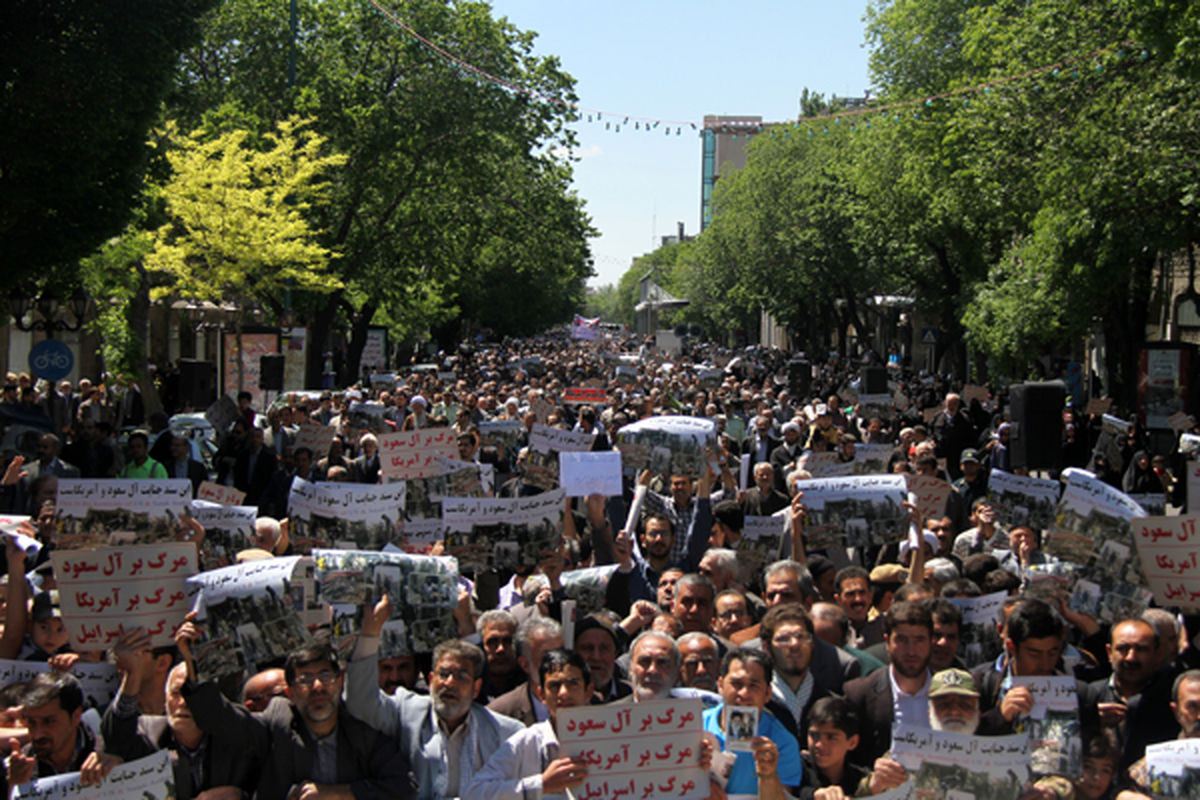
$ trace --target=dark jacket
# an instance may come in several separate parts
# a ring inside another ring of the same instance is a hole
[[[232,746],[230,737],[209,735],[199,756],[203,760],[201,785],[194,785],[192,756],[176,741],[165,716],[149,715],[119,715],[115,700],[104,713],[102,727],[107,752],[128,761],[148,756],[160,750],[167,750],[170,756],[176,789],[176,800],[189,800],[207,789],[225,786],[237,786],[247,795],[253,792],[258,782],[262,763],[255,753],[246,748]]]
[[[182,691],[198,726],[207,732],[219,733],[230,747],[242,749],[261,760],[263,765],[256,792],[257,800],[284,800],[292,786],[311,779],[317,748],[305,723],[288,700],[277,696],[260,715],[232,703],[221,695],[212,681],[200,684],[186,683]],[[407,759],[393,738],[384,735],[348,713],[343,706],[339,708],[337,730],[337,781],[349,785],[357,800],[413,797],[415,792]]]
[[[1117,766],[1117,774],[1122,775],[1130,766],[1144,755],[1146,746],[1177,738],[1180,730],[1178,722],[1170,707],[1170,694],[1175,675],[1171,668],[1159,672],[1143,690],[1127,702],[1124,722],[1114,729],[1119,743],[1123,750],[1122,756]],[[1094,709],[1100,703],[1123,702],[1111,685],[1110,678],[1087,683],[1080,705]],[[1089,732],[1084,730],[1085,739]]]
[[[250,465],[250,452],[248,448],[239,452],[234,467],[234,487],[246,493],[245,505],[258,505],[269,485],[278,465],[277,455],[272,449],[264,445],[259,451],[251,474]]]
[[[802,783],[796,796],[801,800],[812,800],[817,790],[835,784],[826,784],[820,779],[819,771],[813,758],[807,751],[802,751],[801,756],[803,768],[802,775]],[[836,785],[841,787],[845,796],[849,798],[855,796],[861,782],[870,775],[869,771],[850,763],[848,756],[843,771],[842,780]],[[806,742],[800,745],[806,747]]]
[[[891,736],[894,714],[890,669],[881,669],[868,676],[845,683],[845,697],[854,707],[858,715],[860,728],[858,747],[848,754],[848,762],[870,770],[876,759],[888,752],[891,745]]]

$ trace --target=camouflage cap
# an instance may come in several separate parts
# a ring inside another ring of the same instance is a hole
[[[931,699],[941,696],[954,694],[978,697],[979,693],[972,675],[964,670],[951,668],[941,671],[932,676],[928,695]]]

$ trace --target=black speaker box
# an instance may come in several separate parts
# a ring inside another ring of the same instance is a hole
[[[260,356],[259,389],[281,392],[283,388],[284,366],[285,356],[281,354],[269,354]]]
[[[179,402],[198,410],[203,410],[209,407],[216,399],[216,365],[211,362],[192,359],[180,359],[178,364],[179,376]]]
[[[1012,432],[1010,439],[1011,467],[1041,470],[1055,470],[1061,467],[1063,425],[1062,420],[1066,388],[1061,380],[1048,382],[1017,384],[1010,386],[1009,393],[1011,406]]]
[[[887,368],[883,366],[865,366],[862,371],[862,388],[859,394],[888,394],[888,375]]]
[[[807,401],[811,386],[812,370],[811,364],[807,359],[799,358],[793,358],[787,362],[788,389],[792,403],[801,404]]]

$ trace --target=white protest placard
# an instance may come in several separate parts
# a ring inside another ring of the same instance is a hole
[[[80,683],[87,705],[102,710],[110,703],[121,683],[121,677],[115,664],[104,662],[91,663],[80,660],[71,667],[70,672]],[[16,683],[26,683],[38,674],[51,672],[48,662],[0,660],[0,688]]]
[[[524,481],[543,489],[554,489],[560,486],[560,469],[559,454],[565,452],[585,452],[591,449],[595,435],[579,431],[570,431],[538,424],[534,424],[529,432],[528,447],[524,464]]]
[[[636,470],[648,468],[655,473],[684,475],[695,479],[703,476],[709,463],[708,453],[716,451],[716,424],[708,418],[677,416],[659,416],[646,418],[620,428],[616,435],[616,442],[622,454],[623,464]]]
[[[385,552],[314,550],[315,576],[322,601],[336,607],[349,606],[343,613],[335,614],[333,635],[339,652],[348,657],[353,649],[361,623],[363,608],[387,594],[391,601],[391,616],[381,632],[380,659],[429,652],[441,641],[456,637],[458,632],[453,612],[458,600],[458,566],[453,558]]]
[[[910,474],[906,475],[909,491],[915,498],[914,502],[923,518],[930,519],[940,519],[946,515],[946,508],[947,502],[953,489],[948,482],[938,477]]]
[[[186,479],[76,479],[60,478],[57,496],[58,537],[57,548],[61,550],[98,546],[154,542],[173,538],[177,531],[175,521],[184,514],[192,498],[192,483]]]
[[[1033,696],[1033,706],[1028,715],[1021,715],[1015,720],[1014,732],[1029,734],[1031,743],[1031,764],[1034,774],[1041,775],[1055,774],[1078,777],[1082,771],[1082,744],[1076,679],[1072,676],[1049,676],[1027,677],[1008,676],[1006,680],[1013,687],[1025,687]]]
[[[311,483],[297,478],[293,481],[289,497],[291,542],[298,552],[306,553],[316,547],[335,547],[343,549],[380,550],[386,543],[399,541],[406,500],[406,482],[398,482],[375,485],[332,482]]]
[[[875,444],[855,443],[854,474],[883,474],[887,472],[887,463],[894,449],[892,445],[884,444]]]
[[[336,431],[331,425],[303,424],[298,428],[293,449],[306,448],[312,452],[314,462],[327,456]]]
[[[950,598],[950,601],[963,611],[963,620],[960,637],[959,650],[966,664],[979,664],[992,659],[999,655],[1004,646],[997,626],[1002,618],[1003,606],[1008,593],[1002,591],[980,596],[968,598],[964,597]]]
[[[986,404],[989,398],[989,392],[985,386],[968,384],[965,385],[960,393],[960,397],[964,405],[969,405],[972,400],[977,400],[982,404]]]
[[[258,510],[256,506],[222,505],[198,499],[192,502],[190,513],[205,529],[205,535],[200,551],[200,560],[203,570],[216,569],[234,563],[238,552],[255,547],[255,532]]]
[[[1090,398],[1085,409],[1085,414],[1091,416],[1104,415],[1109,411],[1113,404],[1113,399],[1108,397],[1100,398]]]
[[[577,798],[673,798],[677,800],[696,800],[710,796],[708,772],[699,768],[700,749],[703,736],[701,700],[672,698],[625,705],[583,706],[561,709],[557,715],[556,731],[562,755],[586,759],[589,765],[587,781],[573,790]]]
[[[1068,482],[1057,506],[1055,523],[1045,549],[1051,555],[1086,567],[1086,578],[1096,582],[1119,581],[1133,585],[1143,584],[1140,561],[1132,541],[1131,520],[1146,517],[1145,511],[1127,495],[1103,482],[1085,470],[1069,468],[1061,474]]]
[[[384,552],[390,547],[396,547],[403,552],[413,554],[429,554],[435,545],[444,541],[445,537],[445,523],[439,518],[433,519],[424,519],[420,518],[412,519],[404,523],[399,544],[390,543],[383,548]]]
[[[560,574],[559,580],[564,596],[571,599],[576,605],[577,617],[606,607],[607,591],[609,583],[618,566],[614,564],[566,571]],[[537,587],[548,585],[544,574],[538,573],[527,579],[523,593],[527,605],[531,605],[537,594]]]
[[[877,417],[885,421],[890,420],[894,415],[893,399],[890,393],[870,394],[859,393],[857,400],[857,415],[861,418],[867,420]]]
[[[742,454],[739,458],[739,488],[743,490],[749,488],[751,454]]]
[[[619,451],[601,451],[597,452],[559,452],[560,470],[560,481],[563,489],[568,497],[584,497],[594,494],[606,496],[618,496],[622,494],[621,475],[621,455]]]
[[[307,610],[305,586],[312,560],[304,557],[293,556],[257,560],[196,574],[187,580],[185,587],[198,612],[199,621],[204,625],[202,640],[195,643],[192,649],[199,680],[208,680],[245,669],[253,669],[311,643],[312,637],[300,616]]]
[[[907,534],[906,511],[902,505],[907,499],[907,483],[903,475],[862,475],[796,481],[796,488],[804,494],[803,501],[809,512],[804,532],[804,542],[806,550],[821,550],[844,543],[849,547],[867,547],[897,540]]]
[[[957,786],[963,797],[986,798],[990,800],[1018,800],[1030,775],[1029,738],[1024,734],[986,737],[935,731],[929,729],[900,726],[892,736],[891,757],[904,766],[912,776],[915,797],[955,797],[945,792],[945,786]]]
[[[760,577],[760,572],[763,566],[779,559],[787,516],[745,516],[741,539],[735,544],[738,557],[738,580],[748,586]],[[790,557],[790,553],[785,556]]]
[[[206,409],[204,416],[219,434],[223,434],[228,431],[240,414],[237,404],[227,393],[219,398]]]
[[[1196,532],[1200,514],[1194,513],[1175,517],[1170,516],[1150,517],[1132,520],[1134,537],[1148,585],[1158,603],[1165,607],[1178,607],[1190,610],[1200,610],[1200,563],[1197,558],[1200,551],[1200,535]]]
[[[142,626],[150,634],[152,647],[169,646],[189,609],[183,582],[198,571],[196,546],[186,542],[163,542],[157,544],[52,552],[51,559],[58,584],[63,620],[75,649],[85,651],[107,648],[126,630]]]
[[[457,435],[452,427],[430,428],[385,434],[378,437],[380,468],[381,476],[390,479],[407,479],[429,477],[441,474],[439,458],[458,458]]]
[[[1145,750],[1147,781],[1154,789],[1156,798],[1195,798],[1200,781],[1200,739],[1192,737],[1148,745]]]
[[[1061,484],[1054,480],[1013,474],[994,468],[987,477],[989,502],[995,510],[998,523],[1008,528],[1024,525],[1039,530],[1046,530],[1054,524],[1056,506],[1059,499]]]
[[[231,486],[226,486],[210,481],[204,481],[199,485],[196,495],[196,499],[208,501],[224,506],[241,506],[245,498],[245,493]]]
[[[557,550],[561,544],[565,499],[562,489],[528,497],[510,498],[444,498],[442,502],[443,517],[446,527],[446,553],[458,557],[461,571],[478,570],[488,566],[511,568],[518,566],[535,566],[547,551]]]
[[[545,425],[556,408],[540,394],[533,396],[530,400],[530,409],[534,412],[537,423]]]
[[[81,786],[79,771],[41,778],[13,787],[13,797],[25,800],[78,800],[81,796],[93,800],[175,800],[174,776],[169,753],[164,749],[143,758],[119,764],[112,769],[99,785]]]
[[[1132,493],[1127,495],[1142,508],[1148,516],[1166,516],[1167,499],[1165,493]]]
[[[839,465],[838,454],[833,452],[804,451],[796,462],[798,467],[808,472],[813,478],[830,477]],[[852,461],[846,464],[852,473],[854,465]]]

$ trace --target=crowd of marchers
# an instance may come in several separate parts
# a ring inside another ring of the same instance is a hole
[[[1155,605],[1134,618],[1102,623],[1027,579],[1027,567],[1054,561],[1042,548],[1044,530],[1000,522],[987,494],[990,471],[1024,472],[1013,460],[1007,395],[999,388],[963,403],[961,382],[890,368],[891,409],[867,413],[853,398],[862,390],[863,362],[831,357],[798,377],[784,352],[695,345],[667,353],[637,339],[580,342],[555,334],[439,354],[437,366],[333,391],[288,393],[260,411],[248,392],[237,396],[238,414],[205,453],[162,412],[145,416],[137,390],[39,382],[10,373],[0,408],[7,422],[0,504],[43,549],[32,559],[9,538],[0,659],[48,662],[50,671],[0,689],[0,732],[8,743],[6,787],[77,770],[83,783],[101,783],[114,766],[164,749],[170,755],[177,798],[307,800],[338,797],[501,798],[573,797],[593,766],[560,752],[555,717],[567,707],[699,697],[708,738],[694,765],[711,772],[710,797],[837,798],[874,795],[903,784],[911,775],[890,752],[898,726],[991,737],[1015,733],[1034,708],[1034,697],[1012,678],[1068,675],[1076,680],[1082,759],[1079,774],[1042,775],[1025,786],[1023,797],[1137,800],[1152,795],[1144,756],[1147,745],[1200,736],[1200,617]],[[613,449],[624,425],[663,414],[714,419],[718,433],[715,467],[698,476],[628,472],[621,495],[572,500],[563,545],[535,565],[465,574],[456,618],[462,635],[414,656],[380,658],[380,633],[391,611],[387,597],[367,608],[353,652],[344,660],[318,625],[315,645],[225,683],[199,680],[192,655],[204,623],[192,614],[169,646],[151,647],[145,630],[129,630],[106,651],[74,652],[69,644],[48,555],[55,548],[56,492],[59,478],[184,478],[234,487],[259,511],[253,545],[239,560],[290,556],[289,505],[294,481],[381,483],[379,433],[448,426],[455,432],[459,461],[488,466],[489,494],[517,498],[542,492],[524,473],[527,434],[536,423],[590,433],[595,451]],[[942,477],[953,486],[942,515],[925,517],[910,506],[899,546],[812,549],[806,546],[805,463],[815,452],[853,461],[857,444],[890,445],[886,471]],[[1161,493],[1172,506],[1185,504],[1177,453],[1151,453],[1136,417],[1114,438],[1077,398],[1067,398],[1058,466],[1084,468],[1128,494]],[[1006,591],[999,631],[1002,653],[979,664],[967,661],[959,599]],[[565,571],[615,563],[605,607],[574,620],[572,648],[564,647],[561,576]],[[738,566],[745,518],[778,515],[788,534],[774,560],[749,577]],[[92,709],[72,671],[77,664],[105,660],[116,663],[122,680],[112,703]],[[727,759],[727,705],[760,710],[750,747]],[[491,420],[517,420],[524,433],[513,454],[481,440],[479,425]],[[362,432],[351,419],[354,403],[381,405],[382,431]],[[303,425],[332,426],[332,443],[319,453],[297,444]],[[604,404],[566,404],[563,393],[576,386],[600,389]],[[625,528],[638,485],[646,487],[641,513]]]

